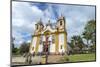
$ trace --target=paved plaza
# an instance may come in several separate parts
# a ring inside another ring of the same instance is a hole
[[[27,57],[20,56],[16,56],[18,57],[12,57],[12,65],[26,65],[29,64],[25,62],[26,58]],[[40,64],[41,61],[41,64],[45,64],[45,55],[43,56],[36,56],[32,57],[32,64]],[[60,55],[49,55],[48,58],[48,63],[59,63],[60,59],[64,56]]]

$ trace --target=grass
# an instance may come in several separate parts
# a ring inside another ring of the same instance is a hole
[[[95,54],[74,54],[76,55],[65,56],[64,59],[68,58],[70,60],[67,62],[73,62],[86,61],[95,61],[96,59],[95,58]]]
[[[95,59],[95,54],[78,54],[76,55],[71,55],[70,54],[69,59],[71,62],[84,61],[94,61]]]

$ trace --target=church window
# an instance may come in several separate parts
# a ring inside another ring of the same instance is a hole
[[[62,21],[60,21],[60,25],[62,25]]]
[[[36,28],[37,30],[38,28],[38,24]]]
[[[62,46],[61,44],[61,48],[62,50]]]

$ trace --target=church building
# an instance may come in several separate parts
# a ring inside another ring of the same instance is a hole
[[[32,34],[32,38],[30,48],[30,52],[34,51],[36,55],[37,54],[40,54],[38,53],[45,54],[45,52],[48,52],[48,54],[65,54],[67,51],[67,36],[66,25],[65,27],[66,23],[65,18],[66,17],[62,16],[58,18],[57,19],[57,20],[55,24],[51,23],[50,20],[49,20],[47,24],[44,25],[42,21],[40,19],[37,23],[36,25],[35,23],[35,30],[33,36]]]

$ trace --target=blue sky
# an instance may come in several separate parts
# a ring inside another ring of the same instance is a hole
[[[64,17],[65,15],[66,22],[66,26],[68,34],[67,39],[68,37],[68,41],[70,41],[71,36],[76,35],[82,35],[80,34],[84,31],[84,27],[87,22],[88,21],[92,19],[95,19],[95,7],[93,6],[86,6],[74,5],[56,4],[40,3],[23,2],[22,2],[18,2],[14,1],[12,3],[12,35],[15,39],[14,43],[17,44],[14,46],[19,47],[21,43],[26,42],[30,42],[31,38],[31,36],[34,32],[35,27],[35,23],[37,23],[37,22],[41,17],[43,24],[44,22],[44,24],[48,22],[49,19],[51,22],[52,23],[56,23],[57,18],[61,16],[61,13]]]

